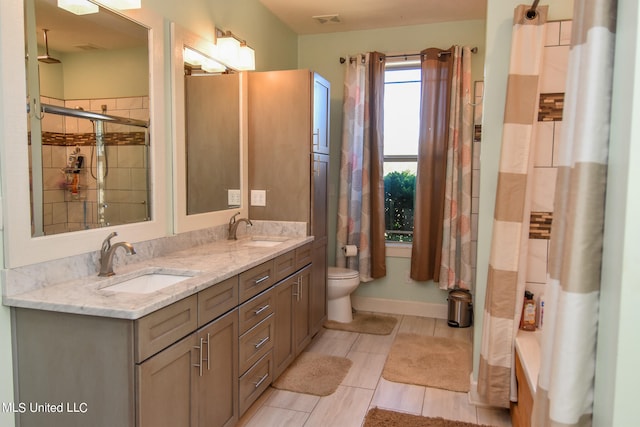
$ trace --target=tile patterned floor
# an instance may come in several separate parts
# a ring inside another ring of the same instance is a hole
[[[381,377],[387,355],[398,332],[409,332],[435,336],[450,337],[472,341],[473,328],[449,328],[445,320],[412,316],[397,316],[398,322],[392,334],[385,336],[371,335],[325,329],[321,330],[306,350],[345,357],[353,361],[352,367],[336,392],[329,396],[320,397],[269,388],[254,404],[241,419],[237,426],[250,427],[360,427],[368,410],[375,407],[426,416],[431,416],[503,427],[512,427],[508,410],[500,410],[477,407],[469,403],[467,394],[419,386],[389,382]]]

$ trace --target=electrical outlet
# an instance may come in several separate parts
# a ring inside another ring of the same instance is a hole
[[[238,189],[229,189],[228,192],[228,206],[231,207],[240,206],[241,204],[241,191]]]
[[[266,206],[266,190],[251,190],[251,206]]]

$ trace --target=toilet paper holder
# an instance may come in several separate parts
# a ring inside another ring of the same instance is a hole
[[[354,256],[356,256],[358,252],[358,247],[355,245],[344,245],[342,248],[343,252],[345,257]]]

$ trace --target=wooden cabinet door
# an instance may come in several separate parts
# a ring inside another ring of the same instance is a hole
[[[293,314],[294,318],[293,327],[293,335],[294,339],[295,355],[298,355],[309,343],[311,339],[310,326],[309,309],[311,274],[311,267],[307,266],[295,275],[296,279],[292,289]]]
[[[193,365],[197,362],[196,335],[192,334],[157,354],[136,367],[138,379],[138,427],[192,427],[197,426],[196,419],[192,416],[196,400],[196,369]]]
[[[276,285],[273,289],[275,302],[274,319],[275,324],[274,329],[275,335],[273,353],[273,369],[274,373],[273,378],[277,378],[293,360],[295,356],[295,351],[292,332],[293,318],[292,291],[293,287],[296,286],[296,276],[292,276]]]
[[[199,330],[196,334],[198,347],[202,346],[202,361],[199,351],[197,365],[202,365],[201,371],[199,367],[192,371],[197,377],[197,415],[199,427],[230,427],[236,423],[239,415],[238,406],[238,313],[236,309]]]
[[[313,151],[319,153],[329,154],[329,127],[330,83],[317,73],[313,73],[313,103],[314,107],[313,112]]]

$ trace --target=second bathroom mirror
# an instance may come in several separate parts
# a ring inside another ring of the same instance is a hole
[[[226,70],[223,66],[200,63],[208,61],[207,55],[214,43],[172,24],[174,108],[176,181],[174,189],[175,199],[175,229],[180,232],[204,228],[227,222],[232,212],[246,210],[246,176],[246,170],[243,166],[243,156],[246,136],[244,114],[246,93],[243,89],[246,80],[244,73]]]

